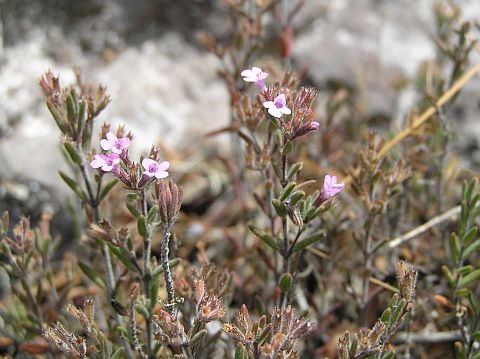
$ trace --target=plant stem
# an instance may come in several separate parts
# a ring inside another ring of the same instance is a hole
[[[362,278],[362,295],[360,299],[360,311],[359,320],[358,324],[362,326],[365,325],[366,317],[366,308],[368,303],[369,297],[369,279],[371,274],[372,258],[372,246],[370,233],[370,229],[367,229],[365,233],[364,261],[364,268],[365,272]]]
[[[79,165],[87,191],[90,207],[92,210],[95,222],[99,222],[100,218],[98,206],[98,197],[94,196],[90,178],[86,164],[86,160],[81,146],[77,142],[77,153],[79,154],[81,161]],[[102,247],[102,252],[104,260],[104,264],[106,275],[107,295],[109,304],[114,294],[115,282],[116,282],[108,246],[105,242]],[[124,336],[121,336],[122,345],[124,346],[126,355],[128,359],[132,359],[134,358],[132,350],[128,341]],[[123,322],[121,317],[117,312],[113,312],[114,321],[117,326],[122,326]]]
[[[282,217],[282,225],[283,247],[281,253],[283,258],[283,262],[282,275],[283,275],[289,272],[290,265],[289,260],[289,250],[288,227],[288,217]],[[284,152],[282,147],[281,168],[282,177],[281,182],[282,191],[286,187],[287,183],[286,179],[287,167],[287,155],[282,153]],[[287,295],[283,291],[280,300],[281,307],[285,308],[287,304]]]
[[[171,224],[165,226],[161,246],[161,262],[163,270],[167,293],[167,310],[171,313],[173,313],[173,308],[175,304],[175,298],[173,282],[172,273],[169,264],[169,241],[171,234],[170,235]]]
[[[146,319],[146,330],[147,334],[146,349],[148,358],[154,358],[153,347],[152,348],[153,340],[153,324],[152,320],[153,316],[152,312],[158,298],[152,298],[150,289],[151,285],[151,272],[150,268],[151,254],[151,247],[152,237],[151,230],[149,229],[146,236],[144,246],[144,252],[143,259],[144,263],[143,270],[143,279],[145,295],[147,299],[148,303],[148,316]],[[146,218],[148,213],[145,192],[145,187],[139,190],[140,202],[140,207],[142,215]]]

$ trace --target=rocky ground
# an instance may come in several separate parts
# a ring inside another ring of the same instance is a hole
[[[106,83],[113,100],[101,119],[117,124],[124,123],[136,136],[134,151],[144,151],[161,138],[175,148],[196,141],[201,145],[203,133],[226,124],[228,120],[228,96],[216,73],[218,62],[214,57],[201,50],[195,40],[196,30],[208,30],[221,37],[228,28],[225,18],[225,9],[214,0],[186,0],[173,2],[166,0],[88,0],[79,2],[54,0],[2,0],[0,4],[1,17],[0,80],[0,179],[9,183],[31,183],[22,189],[44,187],[55,193],[67,193],[56,172],[63,164],[57,146],[58,133],[45,107],[36,80],[48,68],[59,74],[63,83],[71,83],[74,78],[72,66],[78,66],[86,72],[87,81]],[[311,81],[321,89],[333,80],[364,87],[367,111],[373,114],[395,115],[400,125],[414,98],[411,88],[400,92],[391,84],[401,77],[412,78],[420,64],[435,57],[435,49],[432,41],[433,21],[431,10],[434,0],[308,0],[295,21],[296,35],[293,60],[295,65],[309,64]],[[477,119],[480,82],[476,80],[469,85],[458,101],[460,129],[465,143],[475,143],[465,155],[477,156],[480,131]],[[473,21],[480,13],[480,2],[473,0],[462,0],[463,17]],[[9,192],[4,184],[0,196]]]

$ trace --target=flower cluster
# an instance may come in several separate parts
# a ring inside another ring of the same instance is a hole
[[[301,88],[298,95],[294,96],[287,100],[288,89],[281,88],[277,85],[268,88],[263,81],[270,75],[258,67],[253,67],[252,69],[248,69],[241,72],[244,81],[249,82],[256,82],[265,101],[262,102],[263,107],[267,110],[268,114],[272,116],[281,129],[286,143],[296,138],[304,135],[319,128],[319,123],[315,121],[311,118],[312,112],[312,103],[316,96],[316,91],[312,88]],[[294,106],[289,107],[289,103]],[[287,115],[286,119],[282,118]]]
[[[131,160],[129,156],[128,149],[131,143],[131,133],[124,135],[123,127],[119,129],[116,134],[110,131],[108,124],[104,128],[104,137],[100,142],[101,147],[106,153],[95,154],[93,159],[90,163],[90,166],[95,169],[99,169],[103,172],[111,172],[119,179],[130,189],[136,189],[141,188],[152,179],[162,179],[168,177],[169,161],[158,162],[158,150],[154,146],[148,157],[141,160],[142,170],[139,165]]]

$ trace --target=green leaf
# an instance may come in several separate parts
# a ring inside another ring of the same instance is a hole
[[[205,329],[203,329],[201,330],[193,336],[193,337],[189,342],[189,346],[195,346],[201,342],[203,338],[207,335],[207,330]]]
[[[159,286],[160,284],[160,277],[161,276],[157,275],[155,277],[153,274],[151,279],[150,286],[150,304],[149,302],[150,309],[153,309],[157,302]]]
[[[407,303],[406,299],[402,298],[401,298],[397,306],[392,313],[391,317],[390,318],[390,323],[391,325],[395,325],[398,324],[399,321],[404,313]]]
[[[59,173],[61,177],[64,181],[74,192],[82,201],[87,201],[87,196],[76,182],[76,181],[71,178],[63,172],[59,170]]]
[[[288,172],[286,180],[288,181],[293,178],[296,174],[302,170],[303,166],[303,162],[298,162],[293,165]]]
[[[388,323],[390,319],[391,313],[391,309],[389,308],[387,308],[383,313],[381,317],[381,321],[386,324],[388,324]]]
[[[480,279],[480,269],[478,269],[461,278],[459,283],[461,287],[467,286],[467,285]]]
[[[135,310],[145,318],[148,318],[149,316],[149,312],[145,305],[137,301],[134,305]]]
[[[179,258],[175,258],[168,261],[168,263],[170,268],[173,268],[179,264],[182,260]],[[160,265],[153,270],[152,275],[153,276],[157,276],[163,273],[163,267]]]
[[[70,124],[74,124],[75,123],[78,116],[78,103],[75,91],[74,92],[73,88],[70,94],[67,98],[67,109],[68,119]]]
[[[453,261],[455,264],[460,258],[461,248],[460,246],[459,239],[455,233],[452,233],[450,237],[450,245]]]
[[[133,263],[131,263],[135,260],[125,248],[111,245],[109,245],[109,247],[112,253],[128,268],[134,272],[140,273],[139,272],[139,268]]]
[[[282,151],[282,155],[286,155],[290,154],[293,148],[293,142],[288,142],[287,144],[283,146]]]
[[[467,266],[463,266],[459,268],[458,269],[458,273],[462,275],[466,275],[470,273],[474,270],[474,267],[471,265],[465,265]]]
[[[352,342],[351,345],[349,349],[349,358],[356,358],[357,354],[358,342],[358,338],[359,337],[355,336],[352,338]]]
[[[111,359],[122,359],[124,356],[124,349],[125,348],[121,347],[114,352],[110,358]]]
[[[284,203],[277,199],[273,199],[272,202],[272,204],[278,216],[282,217],[286,217],[288,213],[287,210],[287,209]]]
[[[83,262],[78,262],[79,266],[82,271],[86,276],[100,287],[100,288],[105,289],[105,284],[101,278],[99,277],[98,272],[87,264]]]
[[[297,205],[298,202],[305,196],[305,192],[303,191],[297,191],[291,196],[290,200],[290,204],[292,207]]]
[[[391,350],[389,351],[384,354],[383,355],[381,359],[393,359],[395,354],[395,352]]]
[[[461,288],[455,291],[455,295],[456,297],[460,297],[467,298],[471,293],[471,291],[467,288]]]
[[[267,245],[273,249],[278,251],[279,250],[279,246],[277,242],[268,234],[252,224],[247,225],[251,231],[260,239]]]
[[[99,343],[100,351],[101,355],[102,353],[102,358],[110,358],[112,350],[111,344],[110,343],[106,336],[100,331],[98,331],[97,339]]]
[[[102,201],[107,195],[110,191],[118,182],[119,181],[115,178],[114,178],[105,185],[102,190],[99,197],[99,201]]]
[[[464,250],[464,254],[463,257],[466,258],[467,258],[480,249],[480,239],[478,239],[472,243]]]
[[[262,331],[258,336],[257,341],[259,345],[263,345],[263,344],[267,339],[271,331],[272,325],[270,322],[269,324],[265,326],[265,327]]]
[[[62,133],[66,133],[68,130],[68,124],[66,123],[62,113],[60,113],[56,107],[51,103],[47,100],[47,106],[58,127]]]
[[[441,268],[442,272],[451,286],[455,286],[456,279],[455,277],[447,266],[443,265]]]
[[[136,218],[138,218],[140,216],[140,212],[139,211],[136,207],[136,206],[131,203],[128,203],[127,201],[126,206],[127,208],[132,215]]]
[[[127,199],[131,201],[137,201],[135,200],[139,199],[139,195],[136,193],[130,193],[128,194],[127,195]]]
[[[157,221],[159,217],[159,206],[157,205],[153,205],[155,206],[151,207],[147,215],[147,223],[151,224]]]
[[[295,244],[292,250],[292,253],[300,252],[309,246],[321,240],[325,237],[325,233],[322,232],[308,237]]]
[[[290,182],[292,183],[287,184],[280,193],[279,198],[280,201],[282,202],[286,200],[293,190],[295,188],[296,184],[295,182]]]
[[[82,163],[82,160],[80,155],[79,155],[78,151],[75,146],[71,143],[67,141],[67,142],[64,143],[64,146],[66,150],[73,162],[79,165],[83,164]]]
[[[275,173],[278,179],[282,177],[282,172],[278,162],[274,159],[272,157],[271,163]]]
[[[147,224],[146,219],[143,215],[138,216],[137,225],[138,232],[143,238],[147,238],[149,234],[149,229]]]
[[[284,273],[281,277],[279,283],[279,287],[281,291],[281,292],[285,293],[289,291],[291,287],[293,279],[292,274],[290,273]]]
[[[477,235],[478,227],[472,227],[463,237],[462,242],[464,246],[469,245],[476,236]]]
[[[78,105],[77,124],[77,133],[82,134],[86,120],[87,112],[87,108],[86,101],[82,100],[81,100]]]
[[[244,345],[240,343],[236,347],[234,359],[248,359],[248,352]]]

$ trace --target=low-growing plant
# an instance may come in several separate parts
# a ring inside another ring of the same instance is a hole
[[[450,178],[451,188],[447,188],[445,171],[448,145],[453,138],[443,106],[452,104],[460,89],[480,68],[480,64],[468,70],[468,55],[474,47],[467,24],[461,24],[453,36],[450,30],[457,25],[460,13],[436,5],[438,64],[451,71],[437,71],[406,122],[400,133],[381,134],[363,109],[357,90],[348,86],[321,91],[321,106],[316,101],[319,90],[305,84],[305,78],[291,69],[292,20],[304,2],[300,1],[288,10],[283,1],[227,0],[226,4],[233,24],[226,43],[207,34],[200,35],[201,43],[221,61],[220,75],[229,91],[231,106],[230,123],[207,136],[228,133],[232,136],[233,152],[206,156],[198,166],[181,167],[190,154],[175,153],[164,146],[143,148],[142,156],[131,156],[131,145],[143,145],[126,126],[94,125],[111,101],[104,86],[93,87],[83,83],[78,72],[76,83],[65,88],[50,70],[38,80],[49,110],[60,132],[60,148],[69,170],[58,173],[77,200],[68,207],[79,229],[74,239],[52,235],[50,215],[44,214],[36,224],[25,216],[13,224],[7,211],[0,220],[0,264],[9,281],[0,308],[0,354],[14,357],[137,358],[207,358],[276,359],[321,357],[387,359],[399,353],[408,359],[441,341],[441,357],[449,350],[459,359],[479,358],[480,305],[479,288],[478,190],[476,180],[464,182],[459,204],[444,212],[445,205],[457,202],[456,182]],[[258,54],[271,34],[267,26],[269,19],[275,21],[282,61],[258,66]],[[460,217],[446,246],[442,241],[447,221]],[[423,84],[424,69],[420,70],[417,85]],[[207,185],[197,190],[206,173]],[[417,147],[412,139],[423,140]]]

